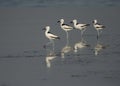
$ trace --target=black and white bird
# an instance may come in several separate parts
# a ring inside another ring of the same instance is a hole
[[[56,39],[60,39],[60,37],[51,33],[50,30],[50,26],[46,26],[43,30],[47,30],[45,32],[45,36],[51,41],[47,44],[52,43],[53,43],[53,49],[54,47],[54,41],[52,40]]]
[[[90,27],[90,24],[88,24],[78,23],[76,19],[73,20],[69,23],[73,23],[74,24],[74,28],[81,30],[81,38],[83,34],[83,33],[86,29],[89,25]]]
[[[66,32],[67,43],[68,41],[68,36],[69,38],[68,34],[68,31],[70,31],[74,28],[73,27],[69,25],[64,23],[64,19],[61,19],[57,22],[60,23],[60,27]]]
[[[60,21],[60,27],[65,31],[69,31],[73,29],[73,27],[67,24],[64,24],[64,19],[61,19],[57,22],[59,23]]]
[[[93,21],[93,25],[94,27],[97,31],[97,40],[99,36],[100,35],[100,31],[105,28],[105,26],[101,24],[98,23],[96,19]]]
[[[61,39],[56,35],[52,34],[50,31],[50,26],[47,26],[43,29],[47,31],[45,31],[45,36],[50,40],[57,39]]]

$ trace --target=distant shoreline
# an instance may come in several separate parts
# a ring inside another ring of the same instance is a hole
[[[7,7],[19,7],[17,8],[22,7],[113,7],[118,6],[119,8],[120,4],[120,1],[118,0],[90,0],[92,1],[88,0],[1,0],[0,3],[0,7],[4,7],[2,8]]]

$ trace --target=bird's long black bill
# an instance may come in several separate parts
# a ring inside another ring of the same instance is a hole
[[[57,21],[58,24],[60,21]]]

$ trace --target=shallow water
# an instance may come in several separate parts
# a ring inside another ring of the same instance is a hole
[[[19,8],[20,9],[12,8],[0,9],[0,85],[3,86],[42,86],[71,86],[75,85],[80,86],[108,86],[119,86],[120,84],[119,79],[120,81],[120,57],[119,59],[120,53],[119,47],[120,43],[119,36],[120,36],[119,31],[119,8],[80,8],[79,7],[73,8],[66,8],[59,8],[23,8],[25,9]],[[98,21],[106,26],[106,28],[101,34],[97,42],[96,36],[97,34],[95,30],[92,25],[88,27],[83,36],[84,41],[91,47],[87,47],[79,49],[75,52],[74,45],[81,42],[80,31],[78,30],[73,30],[69,32],[69,44],[66,43],[66,33],[62,30],[57,22],[60,18],[64,18],[66,23],[69,23],[73,18],[78,19],[79,22],[88,23],[92,24],[92,19],[98,19]],[[47,25],[51,25],[51,32],[57,34],[62,39],[58,40],[55,40],[55,49],[53,52],[51,44],[45,48],[43,46],[49,41],[44,35],[44,31],[41,30]],[[99,54],[95,56],[95,47],[98,43],[102,45],[107,47],[106,48],[97,53]]]

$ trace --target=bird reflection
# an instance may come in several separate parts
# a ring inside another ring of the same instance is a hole
[[[75,43],[74,47],[74,51],[75,53],[78,52],[78,49],[82,49],[88,47],[90,47],[89,43],[88,45],[87,43],[83,38],[82,36],[82,38],[79,42]]]
[[[96,56],[100,53],[99,52],[107,48],[108,46],[109,45],[105,45],[99,42],[101,41],[97,40],[97,43],[94,49],[96,51],[94,52]]]
[[[55,59],[56,57],[56,56],[54,52],[50,52],[46,57],[46,64],[49,69],[51,66],[51,61]]]
[[[56,57],[56,55],[54,51],[55,50],[52,50],[48,48],[46,48],[46,50],[47,54],[45,59],[47,68],[50,68],[51,66],[52,59],[53,61]]]
[[[67,40],[66,45],[62,48],[61,53],[61,57],[64,58],[65,58],[65,54],[70,52],[74,49],[69,45],[69,39],[65,39]]]
[[[68,45],[67,45],[63,47],[61,51],[61,54],[62,58],[65,58],[65,54],[68,53],[74,49],[70,46]]]

